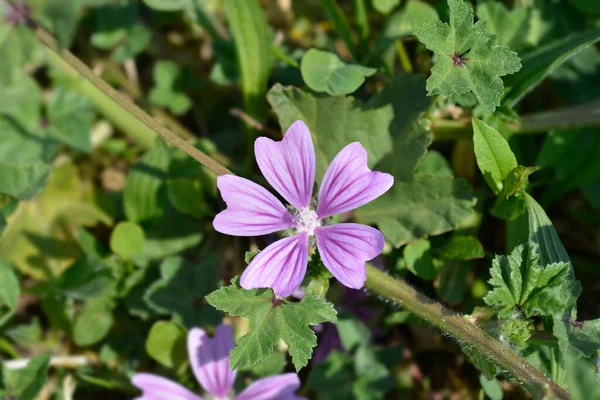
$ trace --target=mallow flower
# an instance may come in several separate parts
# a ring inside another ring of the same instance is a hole
[[[300,385],[298,376],[294,373],[288,373],[265,378],[255,381],[242,392],[235,395],[232,389],[236,377],[237,371],[231,370],[228,358],[230,352],[235,346],[231,327],[227,325],[219,325],[216,330],[214,337],[210,338],[201,328],[195,328],[190,331],[187,338],[187,345],[190,362],[195,377],[207,393],[206,398],[212,400],[307,400],[294,394]],[[140,373],[133,376],[132,383],[142,390],[142,396],[135,400],[203,400],[203,397],[197,395],[179,384],[165,378],[156,375],[145,373]]]
[[[276,241],[255,256],[241,277],[240,284],[245,289],[270,287],[279,296],[289,296],[300,286],[306,273],[310,246],[316,244],[323,263],[336,279],[347,287],[357,289],[362,287],[366,279],[365,262],[374,258],[383,251],[384,237],[377,229],[356,223],[331,224],[331,216],[358,208],[384,194],[393,184],[393,177],[388,174],[370,170],[367,165],[367,152],[360,143],[354,142],[343,148],[332,161],[325,174],[316,200],[311,200],[315,178],[315,152],[310,132],[304,122],[298,120],[291,125],[280,142],[260,136],[255,142],[255,156],[260,170],[268,182],[291,206],[287,208],[270,192],[252,181],[233,175],[223,175],[218,178],[217,185],[228,208],[215,217],[213,224],[216,230],[222,233],[237,236],[258,236],[280,231],[292,232],[291,236]]]

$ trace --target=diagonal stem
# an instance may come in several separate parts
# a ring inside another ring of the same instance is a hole
[[[60,49],[55,38],[44,29],[36,23],[32,21],[30,25],[38,40],[47,47],[50,51],[58,56],[82,77],[92,84],[111,100],[134,117],[145,126],[159,135],[168,142],[177,147],[208,168],[218,175],[222,175],[231,173],[228,169],[159,123],[138,106],[103,80],[94,74],[94,72],[75,56],[71,52],[66,49]]]
[[[569,399],[569,393],[559,386],[510,349],[487,334],[473,322],[416,291],[404,281],[395,279],[367,263],[367,280],[365,286],[386,298],[395,302],[400,306],[411,312],[427,323],[432,325],[453,337],[461,343],[467,344],[490,361],[499,366],[537,397],[548,395],[562,399]]]

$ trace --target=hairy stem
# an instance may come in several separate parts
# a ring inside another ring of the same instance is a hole
[[[471,346],[488,360],[499,366],[524,386],[537,397],[543,397],[549,395],[568,400],[569,394],[522,358],[507,347],[487,334],[475,324],[466,318],[460,316],[453,311],[419,293],[404,281],[395,279],[367,263],[367,280],[365,286],[386,298],[395,302],[400,306],[416,315],[421,319],[448,334],[460,342]]]
[[[600,102],[593,102],[588,104],[566,107],[555,110],[531,114],[522,116],[519,123],[507,123],[508,128],[516,134],[525,134],[545,132],[552,130],[558,130],[575,129],[600,126]],[[451,120],[435,120],[432,124],[431,128],[434,134],[436,140],[452,140],[464,138],[472,138],[473,133],[470,117],[469,119]]]
[[[183,151],[218,175],[231,173],[229,170],[159,123],[129,99],[100,78],[81,61],[66,49],[60,49],[54,37],[37,24],[32,21],[31,26],[38,40],[49,49],[49,61],[56,67],[72,76],[76,74],[81,80],[78,84],[82,91],[89,95],[101,112],[112,115],[116,121],[116,125],[121,129],[126,131],[146,145],[158,134],[165,140]]]

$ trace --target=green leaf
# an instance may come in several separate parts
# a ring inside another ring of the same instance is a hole
[[[383,14],[389,14],[394,8],[400,4],[400,0],[372,0],[372,4],[374,9]]]
[[[50,136],[58,141],[67,145],[78,151],[86,152],[90,152],[92,148],[91,137],[92,124],[95,114],[92,104],[89,98],[78,93],[59,87],[53,91],[47,106],[48,116],[51,125]]]
[[[235,43],[239,68],[241,76],[242,91],[244,99],[245,107],[249,114],[255,118],[262,119],[266,110],[264,99],[267,88],[267,83],[271,70],[272,61],[270,49],[271,45],[271,35],[263,12],[257,0],[224,0],[224,6],[225,12],[230,26],[231,34]]]
[[[428,239],[421,239],[407,245],[404,249],[403,255],[407,265],[408,269],[421,278],[427,280],[432,280],[437,276],[437,271],[432,254],[430,250],[431,245]]]
[[[306,365],[311,357],[312,349],[317,343],[315,334],[308,326],[326,322],[336,322],[336,312],[331,303],[327,303],[323,299],[307,296],[299,302],[291,303],[276,298],[271,289],[259,289],[245,290],[240,287],[238,279],[234,278],[231,285],[220,289],[207,296],[207,300],[212,306],[233,316],[240,316],[250,319],[249,333],[240,338],[235,349],[230,354],[231,368],[241,368],[251,366],[269,357],[280,338],[286,343],[294,365],[297,371]]]
[[[10,370],[6,368],[2,368],[3,377],[6,399],[32,400],[36,400],[40,392],[47,381],[47,377],[50,360],[50,356],[46,355],[40,355],[32,358],[28,363],[26,367],[20,370]]]
[[[190,215],[197,218],[202,218],[210,212],[208,206],[204,200],[204,189],[200,180],[183,178],[173,179],[168,181],[168,198],[175,209],[182,213]]]
[[[515,51],[519,52],[524,48],[534,44],[527,41],[531,27],[531,8],[520,7],[515,4],[515,8],[510,10],[501,2],[490,1],[477,5],[477,17],[487,23],[488,32],[497,36],[499,45],[506,46]]]
[[[200,263],[196,265],[180,257],[173,256],[165,259],[160,266],[161,278],[148,287],[144,296],[145,302],[154,310],[165,315],[171,315],[175,321],[189,328],[203,326],[209,324],[217,324],[222,316],[204,301],[204,297],[216,289],[218,276],[217,261],[214,256],[204,257]]]
[[[0,162],[0,193],[15,197],[21,200],[30,200],[44,188],[47,184],[50,172],[50,166],[42,163],[8,163]]]
[[[149,101],[154,104],[168,108],[174,115],[183,115],[191,108],[192,102],[185,92],[186,86],[183,71],[174,61],[159,61],[154,65],[153,74],[155,85],[151,90],[149,94]]]
[[[81,5],[80,1],[76,0],[69,0],[58,2],[43,2],[43,11],[45,15],[51,22],[51,27],[57,39],[60,48],[68,48],[77,24],[77,19]]]
[[[514,220],[526,212],[527,208],[525,195],[527,194],[526,190],[529,183],[528,176],[539,169],[539,167],[531,167],[517,166],[504,178],[502,191],[499,193],[490,213],[498,218],[509,220]]]
[[[151,357],[162,365],[168,368],[173,368],[180,365],[187,360],[188,356],[187,351],[187,331],[179,325],[175,323],[167,321],[158,321],[152,327],[148,335],[146,343],[146,351]]]
[[[427,48],[435,53],[434,64],[431,76],[427,82],[427,88],[429,95],[457,95],[472,92],[484,109],[492,113],[500,103],[504,88],[501,76],[514,73],[522,67],[518,55],[507,47],[497,45],[497,36],[487,33],[485,21],[479,21],[473,25],[473,14],[469,5],[462,0],[448,0],[450,11],[450,24],[438,21],[425,24],[416,31],[416,36]]]
[[[408,0],[402,8],[391,15],[385,24],[382,37],[389,45],[394,41],[413,34],[421,26],[426,23],[440,20],[438,14],[434,7],[420,0]]]
[[[524,194],[526,188],[528,184],[528,176],[540,169],[540,167],[535,166],[531,167],[527,167],[519,165],[509,172],[509,173],[505,178],[503,184],[502,194],[500,195],[506,199],[517,194]]]
[[[425,156],[421,162],[417,167],[415,171],[416,174],[424,174],[444,176],[449,177],[453,177],[453,171],[450,165],[444,156],[439,152],[435,150],[428,150]]]
[[[3,85],[9,82],[19,81],[22,77],[22,70],[24,66],[37,66],[44,60],[44,47],[40,45],[33,32],[29,27],[22,25],[14,26],[3,21],[0,24],[0,54],[2,54],[2,62],[0,65],[0,81]],[[3,1],[0,5],[0,16],[4,16],[6,11],[7,4]]]
[[[354,350],[360,346],[369,345],[371,341],[371,333],[369,328],[363,323],[350,314],[348,315],[339,316],[336,326],[340,339],[344,349],[349,352]]]
[[[142,228],[137,224],[132,222],[124,221],[116,225],[110,236],[110,247],[113,252],[123,258],[128,259],[142,251],[145,239],[145,234]]]
[[[150,219],[158,218],[164,215],[168,203],[166,183],[167,174],[170,157],[169,152],[165,145],[163,144],[147,152],[133,168],[129,173],[126,187],[124,193],[124,208],[127,219],[133,222],[138,222]]]
[[[75,299],[88,299],[105,296],[112,292],[115,286],[115,280],[112,272],[110,268],[99,261],[86,257],[81,257],[61,275],[58,283],[58,287],[63,294]]]
[[[125,38],[113,52],[112,57],[116,62],[124,63],[126,61],[133,58],[144,51],[149,44],[152,36],[151,30],[140,24],[136,24],[128,31]]]
[[[392,80],[381,93],[365,105],[351,97],[332,97],[313,94],[295,89],[276,85],[268,92],[268,99],[276,113],[283,131],[287,130],[292,123],[299,119],[306,123],[312,135],[317,158],[316,181],[320,182],[330,162],[345,145],[358,140],[368,152],[368,167],[373,168],[392,149],[392,134],[398,138],[394,144],[393,153],[388,156],[389,167],[394,169],[394,175],[406,174],[410,176],[419,160],[424,156],[426,146],[431,142],[430,133],[423,129],[416,119],[428,107],[429,103],[423,89],[423,77],[415,75],[403,75]],[[410,98],[402,93],[411,93]]]
[[[320,182],[330,162],[344,146],[354,141],[360,141],[367,151],[368,155],[368,165],[372,168],[391,147],[391,140],[388,131],[389,123],[393,117],[391,107],[386,110],[368,109],[360,102],[350,97],[341,97],[319,96],[293,88],[285,88],[277,83],[269,90],[268,99],[279,119],[282,131],[286,131],[292,123],[299,119],[304,121],[310,130],[315,145],[316,161],[316,181]]]
[[[501,386],[497,379],[495,378],[488,379],[484,374],[481,374],[479,378],[480,383],[486,395],[492,400],[503,400],[503,391]]]
[[[523,67],[518,73],[513,76],[506,79],[506,85],[509,89],[503,99],[503,103],[513,107],[530,91],[536,87],[545,77],[575,54],[600,40],[600,28],[583,33],[580,33],[571,35],[537,48],[521,56]]]
[[[470,236],[457,235],[455,234],[448,240],[440,250],[439,257],[444,260],[469,260],[484,257],[484,249],[480,241],[476,237]]]
[[[474,205],[476,201],[471,188],[467,182],[461,179],[454,179],[440,176],[422,175],[416,175],[412,181],[396,181],[393,187],[386,194],[376,201],[362,207],[354,213],[360,222],[368,224],[375,223],[384,234],[388,242],[397,247],[407,242],[415,240],[425,236],[439,234],[457,228],[460,222],[472,215]]]
[[[352,365],[352,357],[336,350],[330,353],[325,361],[312,368],[309,374],[307,382],[307,387],[320,395],[317,399],[322,399],[345,400],[353,397],[352,392],[354,377]]]
[[[161,259],[179,253],[197,246],[201,242],[203,235],[200,226],[190,223],[189,217],[178,213],[168,213],[164,217],[143,228],[146,236],[143,248],[140,254],[136,256],[136,260],[152,260]]]
[[[452,304],[459,304],[464,301],[467,290],[467,278],[472,268],[464,261],[462,262],[447,262],[440,271],[438,275],[437,290],[443,301]]]
[[[251,371],[254,376],[259,377],[265,377],[275,375],[282,373],[287,365],[286,353],[275,351],[268,357],[263,361],[249,368],[241,369]]]
[[[600,398],[600,378],[597,373],[598,365],[592,365],[584,360],[577,360],[577,359],[566,354],[566,370],[565,374],[567,383],[567,389],[572,399],[591,399]]]
[[[12,317],[16,311],[18,299],[20,295],[20,288],[18,279],[12,269],[12,267],[8,262],[0,260],[0,327]]]
[[[99,342],[108,334],[114,322],[111,310],[103,300],[89,300],[85,305],[82,311],[77,316],[73,328],[73,337],[74,341],[78,346],[83,347],[90,346]]]
[[[335,54],[325,51],[315,49],[311,49],[304,54],[301,64],[301,70],[302,76],[307,85],[313,90],[319,92],[325,92],[333,96],[349,94],[357,90],[364,82],[366,77],[373,75],[377,70],[373,68],[369,68],[354,64],[346,64]]]
[[[117,46],[126,39],[130,28],[135,25],[138,15],[138,3],[131,1],[118,4],[106,4],[99,7],[95,10],[95,30],[90,39],[93,46],[107,50]]]
[[[508,256],[496,256],[493,261],[492,267],[490,271],[492,277],[489,282],[493,289],[483,298],[487,304],[501,309],[499,316],[506,317],[515,311],[529,317],[536,315],[550,316],[562,314],[568,305],[569,287],[566,281],[569,274],[570,264],[562,262],[541,265],[537,245],[531,244],[520,245]]]
[[[497,194],[503,189],[504,184],[504,180],[514,168],[518,167],[516,159],[508,143],[500,133],[480,120],[473,118],[472,122],[474,135],[473,137],[474,149],[478,166],[490,188]]]

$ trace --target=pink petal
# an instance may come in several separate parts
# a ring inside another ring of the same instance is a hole
[[[221,325],[216,328],[214,339],[209,338],[203,329],[197,328],[192,329],[188,335],[188,353],[192,369],[197,379],[205,390],[216,396],[224,396],[230,391],[233,386],[237,371],[231,371],[228,358],[230,352],[235,346],[231,327],[227,325]]]
[[[249,180],[233,175],[224,175],[217,178],[217,185],[223,198],[227,205],[227,209],[221,212],[214,218],[213,225],[216,230],[222,233],[237,236],[259,236],[286,229],[294,225],[291,216],[283,204],[272,194],[264,188]]]
[[[374,258],[382,252],[385,242],[384,237],[377,229],[364,225],[352,223],[342,223],[329,226],[319,227],[315,229],[317,245],[322,261],[327,268],[340,283],[349,288],[361,289],[366,279],[366,273],[365,262]]]
[[[166,399],[175,400],[203,400],[203,398],[194,394],[184,387],[172,381],[156,375],[145,373],[134,374],[132,381],[133,384],[142,390],[142,397],[137,398],[137,400],[162,400]]]
[[[308,258],[308,234],[304,231],[295,236],[279,240],[271,244],[257,255],[251,262],[242,275],[240,281],[241,286],[246,289],[259,288],[272,288],[276,295],[285,297],[291,295],[300,285],[306,273]]]
[[[236,397],[236,400],[290,400],[303,399],[295,395],[294,392],[300,387],[300,382],[296,373],[288,373],[258,380],[254,382]]]
[[[389,174],[370,170],[367,165],[367,152],[360,143],[355,142],[348,145],[340,151],[329,166],[324,176],[319,192],[317,213],[319,218],[325,218],[332,215],[355,209],[377,198],[390,189],[394,181],[393,177]]]
[[[262,173],[275,190],[283,196],[287,201],[298,209],[309,206],[313,190],[315,174],[315,152],[310,132],[304,122],[298,120],[289,127],[283,139],[277,142],[265,137],[259,137],[255,142],[255,154],[258,165]]]

